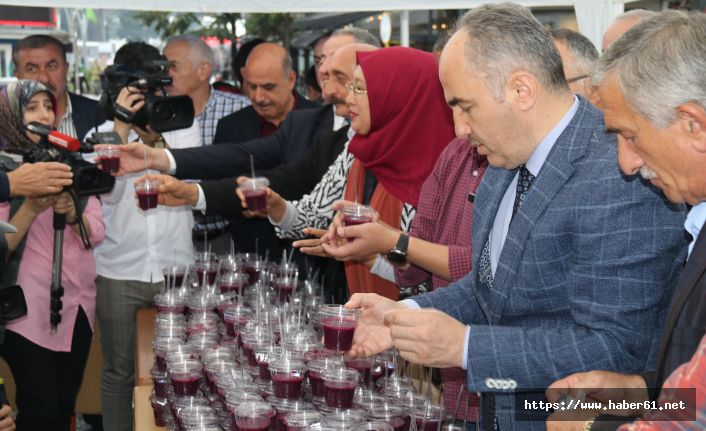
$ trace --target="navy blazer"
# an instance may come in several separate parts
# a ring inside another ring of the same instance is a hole
[[[214,134],[213,144],[228,143],[240,143],[260,138],[260,118],[256,112],[252,105],[239,110],[224,117],[218,121],[215,136]],[[297,99],[297,108],[294,110],[307,109],[314,109],[321,106],[317,103],[309,101],[297,93],[294,94]]]
[[[683,230],[685,207],[667,203],[658,190],[639,179],[624,177],[619,169],[615,135],[606,133],[602,113],[581,97],[577,112],[552,149],[508,230],[491,289],[482,288],[475,271],[482,248],[489,236],[500,202],[517,171],[489,167],[478,189],[473,218],[473,272],[448,287],[414,298],[420,306],[438,308],[471,327],[467,355],[467,384],[470,391],[495,392],[495,414],[501,429],[544,429],[544,422],[515,422],[513,397],[501,393],[542,390],[554,381],[576,372],[599,369],[630,373],[653,369],[662,325],[683,260],[687,242]]]
[[[93,100],[77,94],[72,93],[68,93],[71,102],[72,110],[72,116],[78,138],[82,139],[87,136],[91,129],[96,128],[105,121],[102,111],[98,107],[98,103]]]

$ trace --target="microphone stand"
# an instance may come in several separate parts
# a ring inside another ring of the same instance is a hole
[[[61,321],[61,316],[60,312],[63,306],[62,299],[64,292],[61,282],[63,254],[64,231],[66,224],[66,214],[53,213],[54,243],[52,269],[52,281],[50,293],[50,315],[51,333],[56,334],[58,325]]]

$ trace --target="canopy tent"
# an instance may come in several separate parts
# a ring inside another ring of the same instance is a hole
[[[358,0],[354,2],[343,0],[195,0],[184,1],[164,0],[124,0],[117,2],[113,0],[62,0],[60,7],[147,10],[181,12],[230,12],[253,13],[282,12],[346,12],[391,10],[466,9],[488,3],[496,3],[502,0],[384,0]],[[528,7],[574,6],[580,31],[600,47],[602,34],[616,16],[623,12],[624,4],[637,0],[514,0]],[[26,6],[57,7],[56,0],[0,0],[0,4],[6,4]],[[403,13],[402,23],[404,28],[404,17]]]

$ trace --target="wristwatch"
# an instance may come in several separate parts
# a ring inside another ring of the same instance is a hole
[[[404,266],[407,262],[407,251],[409,243],[409,236],[405,233],[401,233],[399,238],[395,247],[388,251],[386,255],[387,260],[394,266]]]

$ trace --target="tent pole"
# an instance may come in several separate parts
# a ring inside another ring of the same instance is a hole
[[[401,46],[408,47],[409,45],[409,10],[403,10],[400,14],[400,36]]]

